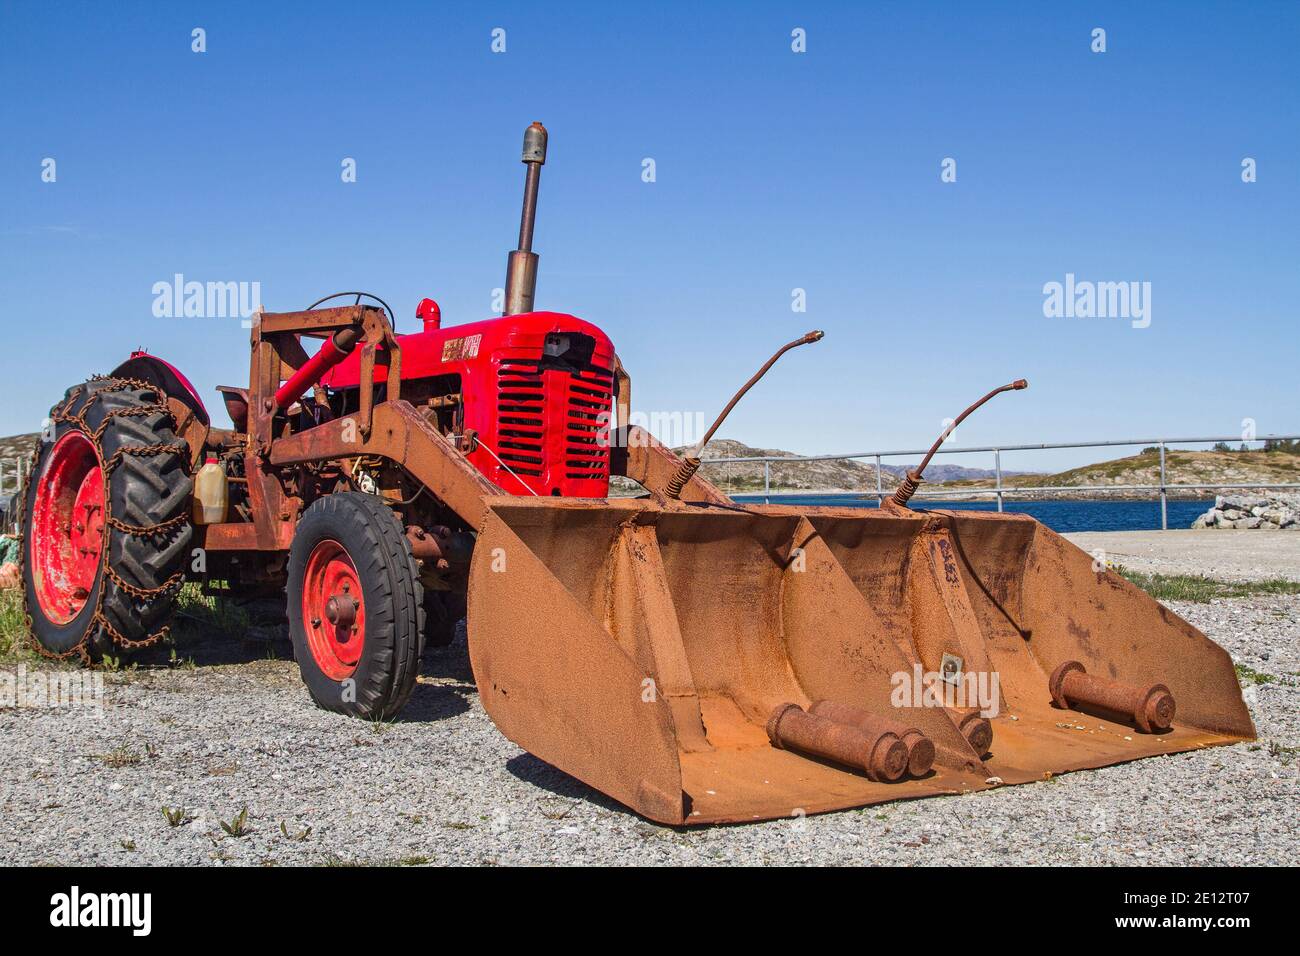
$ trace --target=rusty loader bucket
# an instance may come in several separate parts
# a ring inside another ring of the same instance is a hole
[[[1220,647],[1141,591],[1032,519],[1013,515],[655,502],[650,499],[598,501],[491,497],[473,558],[468,614],[470,653],[484,708],[506,736],[539,757],[656,821],[671,824],[751,821],[1039,780],[1063,772],[1249,739],[1255,735],[1230,659]]]

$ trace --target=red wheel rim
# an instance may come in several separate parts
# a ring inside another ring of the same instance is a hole
[[[42,612],[50,622],[61,625],[71,622],[84,608],[99,574],[105,535],[105,491],[102,465],[94,443],[82,432],[70,431],[56,442],[49,455],[37,483],[31,521],[29,552],[35,596]]]
[[[365,617],[364,598],[360,578],[352,560],[344,547],[334,540],[326,540],[317,544],[307,560],[304,577],[302,602],[303,624],[309,649],[317,665],[324,674],[335,681],[342,681],[354,673],[363,651]]]

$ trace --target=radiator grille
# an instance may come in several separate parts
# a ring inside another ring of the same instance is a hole
[[[568,398],[565,417],[565,473],[567,478],[586,479],[607,478],[609,473],[609,414],[612,397],[612,373],[593,366],[580,372],[571,373],[568,382]]]
[[[498,371],[498,387],[499,457],[517,474],[540,478],[545,463],[544,448],[545,384],[537,361],[513,360],[502,361]]]
[[[507,358],[498,367],[498,455],[510,470],[521,476],[541,477],[550,465],[553,479],[558,465],[566,479],[608,479],[610,463],[608,442],[609,416],[612,400],[612,372],[590,364],[581,370],[542,368],[539,360]],[[548,440],[547,428],[563,433]],[[562,455],[562,461],[548,460],[554,455]]]

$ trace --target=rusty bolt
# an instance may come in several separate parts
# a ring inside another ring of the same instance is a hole
[[[890,732],[899,737],[908,752],[907,773],[914,777],[922,777],[931,770],[935,757],[935,748],[933,742],[916,728],[901,724],[854,706],[821,699],[809,707],[809,713],[838,723],[852,725],[868,733]]]
[[[801,751],[861,770],[871,779],[878,782],[897,781],[907,770],[909,752],[898,736],[892,733],[870,734],[854,726],[842,724],[804,712],[797,704],[785,703],[774,709],[767,723],[767,734],[776,748]]]
[[[1056,668],[1049,679],[1049,690],[1056,706],[1068,709],[1079,704],[1125,716],[1145,733],[1165,732],[1171,728],[1176,709],[1174,697],[1164,684],[1156,684],[1141,686],[1089,675],[1080,661],[1065,661]]]
[[[992,745],[993,733],[991,722],[980,715],[978,711],[972,711],[961,718],[958,725],[959,729],[972,748],[976,753],[982,757],[990,751]]]

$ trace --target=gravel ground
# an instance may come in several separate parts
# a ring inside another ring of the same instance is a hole
[[[1169,574],[1200,574],[1225,581],[1249,581],[1273,578],[1300,581],[1300,531],[1283,530],[1275,531],[1215,529],[1117,532],[1080,532],[1063,535],[1088,553],[1103,552],[1107,560],[1133,571]]]
[[[199,661],[197,666],[108,675],[104,710],[0,710],[0,864],[317,864],[321,863],[812,864],[1293,864],[1300,846],[1297,780],[1300,754],[1300,596],[1273,596],[1174,606],[1257,675],[1242,682],[1260,734],[1260,742],[1070,774],[1037,784],[764,824],[680,830],[653,825],[513,746],[497,732],[477,702],[463,641],[429,655],[420,684],[401,721],[375,726],[316,710],[303,690],[293,662],[267,659],[266,645],[245,645],[242,661]],[[246,806],[248,833],[238,838],[222,831]],[[172,828],[161,807],[182,808],[193,818]]]

